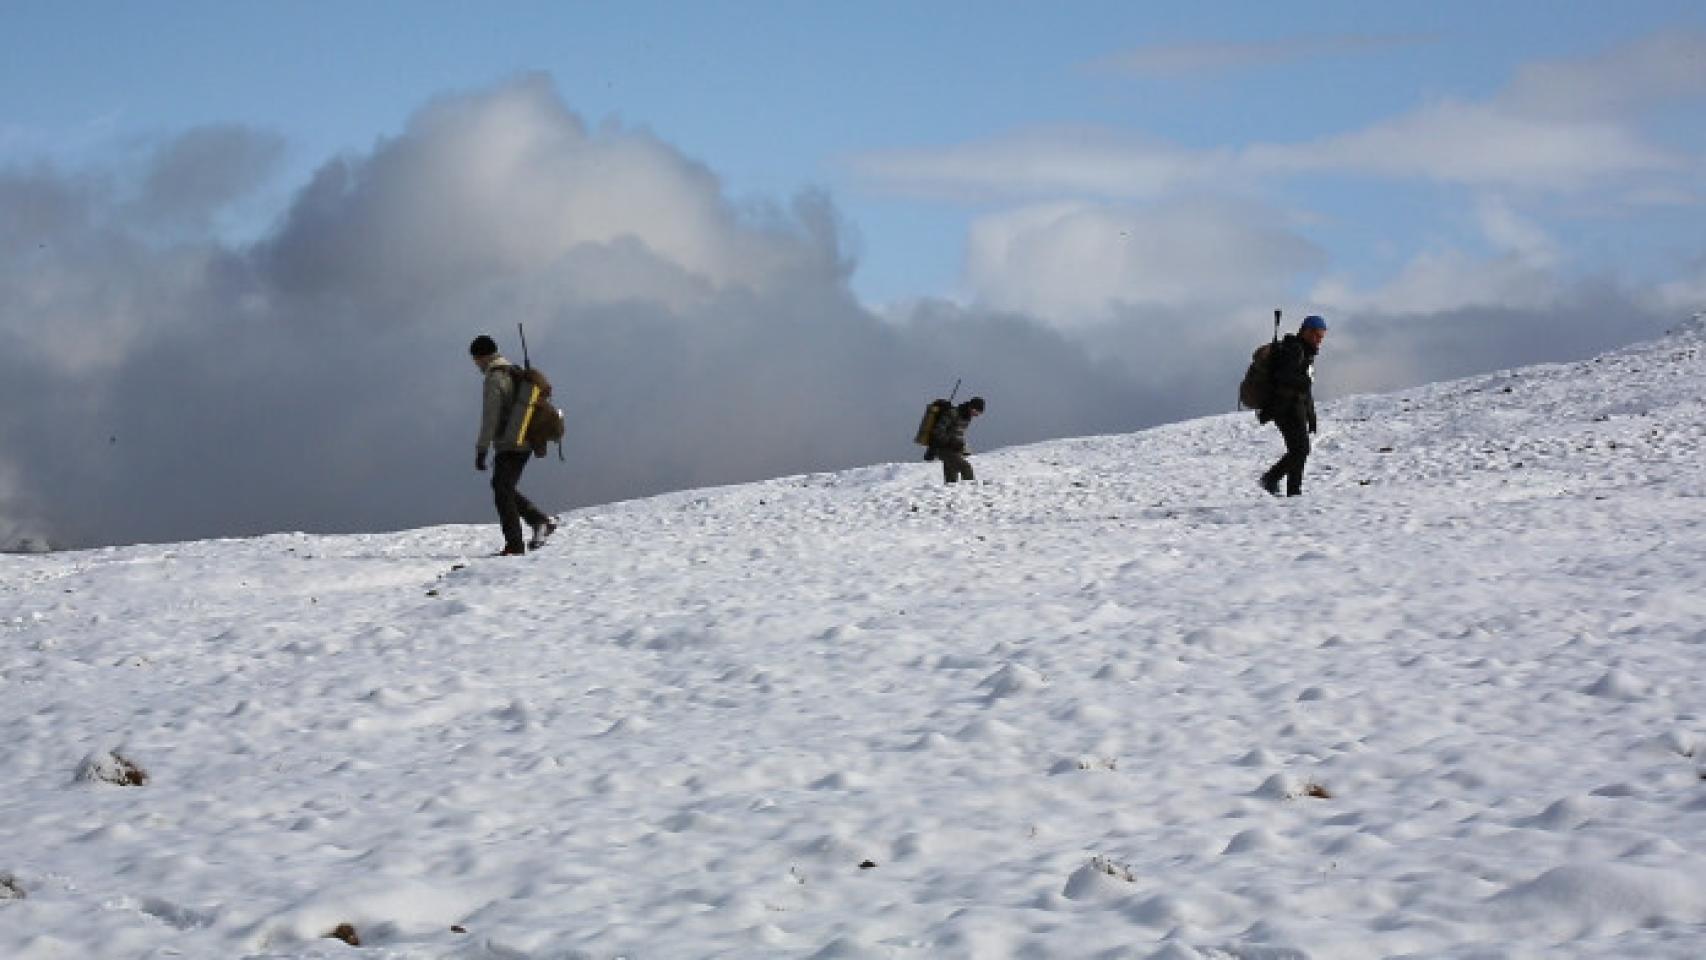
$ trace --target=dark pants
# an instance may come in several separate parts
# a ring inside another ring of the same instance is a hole
[[[1286,453],[1262,477],[1264,485],[1275,488],[1282,477],[1285,481],[1285,492],[1288,497],[1301,494],[1305,465],[1311,449],[1307,423],[1304,418],[1292,416],[1275,417],[1274,423],[1281,433],[1286,445]]]
[[[525,548],[521,524],[524,519],[529,524],[536,525],[546,522],[548,517],[534,506],[517,488],[519,481],[532,453],[525,451],[497,452],[492,468],[491,485],[507,551],[519,551]]]
[[[942,464],[946,483],[952,484],[961,479],[969,481],[975,479],[972,467],[963,452],[944,450],[937,450]]]

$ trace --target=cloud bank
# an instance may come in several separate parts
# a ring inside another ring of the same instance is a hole
[[[1142,206],[1070,199],[995,212],[972,227],[965,302],[925,301],[880,317],[851,295],[844,224],[829,197],[809,191],[784,201],[731,199],[714,173],[646,130],[584,123],[540,75],[486,90],[445,96],[422,107],[399,134],[322,165],[258,242],[222,242],[221,220],[270,182],[282,144],[274,135],[235,126],[192,130],[157,146],[140,169],[101,173],[44,167],[0,171],[0,326],[11,348],[0,356],[0,546],[28,538],[68,546],[250,534],[277,530],[370,531],[492,518],[486,478],[471,469],[479,386],[465,347],[475,333],[491,333],[514,358],[516,324],[525,323],[534,361],[551,374],[568,417],[567,465],[535,460],[522,486],[539,503],[557,509],[678,489],[916,457],[910,436],[923,402],[960,379],[991,402],[972,439],[981,448],[1053,437],[1122,431],[1229,408],[1244,358],[1274,305],[1339,307],[1366,315],[1334,337],[1343,364],[1323,363],[1324,393],[1398,386],[1508,362],[1557,358],[1631,340],[1674,319],[1610,283],[1580,291],[1550,272],[1546,233],[1492,201],[1481,219],[1512,277],[1491,276],[1488,295],[1430,301],[1431,314],[1390,310],[1387,293],[1331,278],[1324,254],[1288,212],[1260,201],[1181,193]],[[1479,260],[1418,280],[1432,289],[1487,266]]]
[[[401,134],[322,166],[260,243],[234,248],[215,240],[219,210],[265,183],[277,140],[235,127],[192,131],[158,147],[146,169],[108,177],[41,169],[0,173],[0,325],[12,347],[0,361],[0,539],[41,538],[72,545],[246,534],[271,530],[360,531],[490,517],[489,490],[471,467],[479,388],[465,344],[485,331],[517,357],[516,324],[525,322],[534,360],[552,375],[569,419],[568,465],[537,461],[523,484],[538,501],[558,508],[681,488],[915,457],[909,436],[923,403],[962,376],[1003,415],[977,439],[984,444],[1130,426],[1144,391],[1050,328],[931,303],[896,324],[862,308],[848,290],[849,261],[833,204],[809,191],[785,203],[731,201],[713,173],[643,130],[588,127],[534,75],[493,90],[441,98],[418,111]]]
[[[1335,174],[1539,191],[1577,191],[1621,178],[1698,184],[1701,162],[1647,134],[1639,122],[1652,112],[1679,101],[1706,98],[1706,34],[1683,31],[1627,43],[1596,57],[1531,64],[1523,68],[1501,92],[1484,100],[1438,99],[1359,129],[1306,141],[1202,149],[1100,128],[1040,128],[967,143],[873,151],[852,159],[853,170],[872,182],[900,192],[957,197],[1035,197],[1041,194],[1066,192],[1114,200],[1148,200],[1172,190],[1247,186],[1290,177]],[[1233,45],[1210,57],[1199,47],[1176,48],[1181,62],[1236,60],[1270,45]],[[1146,63],[1168,60],[1151,49],[1138,59]]]
[[[1706,34],[1678,32],[1625,43],[1596,56],[1526,65],[1501,90],[1481,100],[1435,99],[1358,128],[1303,141],[1194,147],[1126,131],[1095,128],[1037,128],[959,144],[874,151],[852,159],[852,168],[876,189],[975,203],[964,276],[966,301],[1041,318],[1147,378],[1163,365],[1131,358],[1179,353],[1198,358],[1233,349],[1274,305],[1356,319],[1334,343],[1334,353],[1363,345],[1372,352],[1340,366],[1342,388],[1381,389],[1483,370],[1493,365],[1572,357],[1659,332],[1701,307],[1698,262],[1651,289],[1629,288],[1597,265],[1574,259],[1557,232],[1576,229],[1570,210],[1613,218],[1660,208],[1699,206],[1706,163],[1645,121],[1679,104],[1697,107],[1706,96]],[[1356,280],[1311,237],[1323,225],[1380,243],[1379,224],[1352,226],[1310,203],[1331,188],[1410,189],[1449,232],[1417,250],[1379,252],[1392,266],[1380,281]],[[1339,38],[1325,41],[1147,47],[1102,65],[1150,77],[1192,74],[1350,53],[1403,38]]]

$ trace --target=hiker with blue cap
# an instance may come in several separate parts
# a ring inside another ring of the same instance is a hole
[[[1317,432],[1317,418],[1312,392],[1314,370],[1313,362],[1327,333],[1327,322],[1319,315],[1310,315],[1303,320],[1295,334],[1288,334],[1273,348],[1269,371],[1271,385],[1267,402],[1258,410],[1258,421],[1274,422],[1285,442],[1287,452],[1260,477],[1260,486],[1270,495],[1281,496],[1280,481],[1285,480],[1284,496],[1301,495],[1304,469],[1310,450],[1310,435]]]

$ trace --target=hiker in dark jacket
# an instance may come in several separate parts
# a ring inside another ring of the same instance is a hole
[[[969,451],[966,444],[965,433],[972,420],[984,412],[986,403],[982,397],[975,397],[943,412],[938,418],[931,435],[932,441],[927,450],[926,459],[941,459],[945,482],[951,485],[961,479],[969,481],[975,479],[973,470],[966,455]]]
[[[531,448],[515,440],[518,425],[509,422],[516,393],[515,379],[511,375],[511,364],[499,354],[497,346],[491,337],[481,334],[470,343],[471,358],[483,376],[481,425],[476,444],[476,471],[486,471],[488,449],[495,448],[496,454],[492,469],[491,485],[505,543],[499,556],[524,555],[529,548],[538,550],[556,527],[555,521],[539,509],[518,490],[519,479],[532,454]],[[523,542],[521,527],[523,519],[530,526],[531,540]]]
[[[1280,496],[1280,480],[1285,479],[1285,496],[1300,496],[1305,465],[1311,449],[1309,436],[1317,432],[1317,417],[1312,393],[1314,360],[1326,335],[1327,325],[1322,317],[1311,315],[1304,319],[1296,333],[1287,335],[1274,349],[1270,364],[1271,391],[1269,402],[1258,413],[1259,422],[1274,421],[1286,444],[1286,453],[1260,477],[1260,486],[1271,495]]]

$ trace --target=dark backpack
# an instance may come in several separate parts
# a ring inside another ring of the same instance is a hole
[[[547,377],[537,368],[519,368],[512,365],[508,369],[514,389],[514,397],[498,434],[504,435],[510,422],[518,417],[514,437],[516,443],[530,448],[535,457],[544,457],[551,442],[557,442],[559,459],[563,459],[562,442],[565,432],[565,420],[563,412],[552,403],[552,387]]]
[[[1276,347],[1280,341],[1279,331],[1282,318],[1282,310],[1276,308],[1273,313],[1273,332],[1270,342],[1262,344],[1252,352],[1250,363],[1240,384],[1238,398],[1238,407],[1253,409],[1259,412],[1267,407],[1273,400],[1272,362]]]
[[[1262,344],[1253,351],[1249,365],[1239,386],[1238,401],[1240,408],[1260,410],[1268,406],[1272,399],[1271,363],[1276,343],[1269,342]]]

